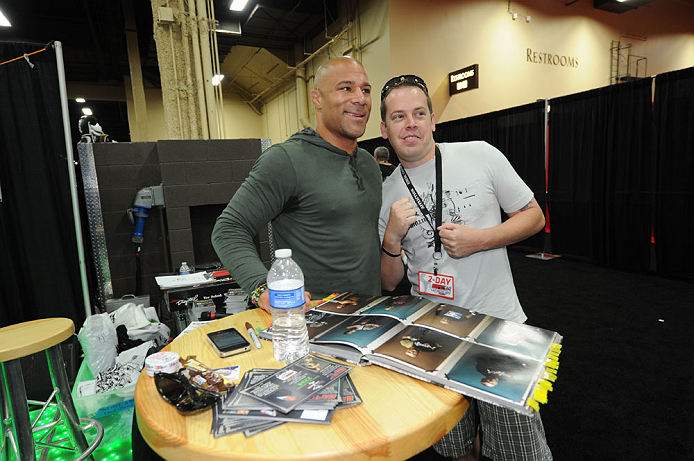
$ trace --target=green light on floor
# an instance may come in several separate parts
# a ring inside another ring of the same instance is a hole
[[[130,437],[114,440],[106,446],[103,441],[92,454],[95,460],[99,459],[103,461],[121,460],[125,461],[132,460],[132,453]],[[47,451],[46,461],[70,461],[78,457],[76,454],[73,458],[71,453],[66,450],[61,450],[56,448],[52,448]],[[70,438],[64,425],[55,426],[54,439]],[[47,424],[53,421],[53,417],[48,417],[56,412],[55,408],[52,407],[47,409],[41,419],[41,424]],[[96,429],[91,429],[86,432],[87,442],[91,444],[96,434]],[[34,439],[38,441],[49,432],[50,428],[34,434]],[[38,414],[40,410],[30,411],[30,418],[33,420]],[[16,461],[14,453],[10,453],[9,461]],[[71,446],[70,442],[66,441],[60,445]],[[41,452],[40,448],[36,449],[37,457]],[[103,418],[99,420],[103,422],[108,420],[108,418]],[[110,428],[105,425],[104,430],[108,431]]]

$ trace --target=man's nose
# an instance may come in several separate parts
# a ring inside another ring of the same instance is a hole
[[[366,104],[367,99],[370,98],[370,95],[366,94],[360,89],[358,89],[355,93],[354,102],[358,104],[362,105]]]

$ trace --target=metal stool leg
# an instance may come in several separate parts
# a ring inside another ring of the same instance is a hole
[[[80,420],[76,412],[70,390],[67,378],[61,349],[59,344],[46,350],[50,376],[54,387],[58,389],[57,397],[57,401],[60,405],[63,421],[70,437],[76,448],[78,448],[80,453],[87,451],[89,447],[80,425]]]
[[[25,460],[31,460],[35,459],[35,448],[31,423],[22,373],[20,359],[6,361],[0,365],[0,377],[3,381],[3,388],[5,405],[9,414],[9,424],[16,437],[17,449],[20,459]]]

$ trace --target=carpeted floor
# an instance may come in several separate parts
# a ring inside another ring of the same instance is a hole
[[[690,336],[694,323],[694,284],[643,274],[608,269],[585,262],[561,258],[545,261],[525,257],[525,253],[511,250],[509,256],[519,297],[528,317],[528,324],[556,331],[564,336],[558,379],[547,403],[541,410],[549,445],[556,461],[626,460],[673,461],[694,460],[694,350]],[[443,459],[430,449],[410,459],[418,461]]]

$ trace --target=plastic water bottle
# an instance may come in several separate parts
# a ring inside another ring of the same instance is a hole
[[[190,274],[191,272],[190,267],[186,264],[188,263],[184,261],[181,265],[179,270],[179,274],[181,275]]]
[[[283,362],[294,362],[308,353],[308,338],[305,315],[304,277],[302,271],[291,257],[292,253],[290,249],[280,249],[275,251],[275,260],[270,269],[267,280],[273,323],[272,327],[273,339],[273,351],[276,359]]]

